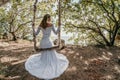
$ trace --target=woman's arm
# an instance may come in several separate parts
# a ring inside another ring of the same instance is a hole
[[[59,31],[60,33],[60,28],[58,27],[56,31],[53,25],[52,26],[52,31],[57,35]]]
[[[37,28],[37,32],[36,30],[35,35],[38,35],[41,29],[40,26]]]

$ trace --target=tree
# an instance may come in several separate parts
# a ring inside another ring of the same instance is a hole
[[[11,0],[1,0],[0,2],[0,6],[4,5],[5,4]]]
[[[1,20],[0,24],[2,28],[1,31],[2,29],[2,33],[6,32],[12,35],[12,40],[15,40],[13,41],[17,40],[17,37],[25,38],[27,36],[25,35],[31,34],[32,36],[32,31],[31,33],[32,29],[31,26],[33,14],[33,5],[34,1],[22,0],[17,0],[19,1],[13,0],[10,1],[10,2],[5,5],[1,7],[0,8],[1,9],[2,9],[0,12],[1,13],[0,16],[1,16],[0,19]],[[56,2],[55,0],[49,1],[50,0],[46,1],[42,0],[42,1],[38,3],[37,7],[36,18],[35,26],[38,26],[40,23],[41,19],[43,16],[45,14],[49,12],[49,14],[53,15],[52,16],[56,15],[56,12],[53,12],[52,9],[54,6],[55,8],[54,3],[55,2]],[[48,4],[49,2],[49,6]]]
[[[24,28],[23,26],[24,26],[29,23],[32,22],[31,20],[27,21],[27,17],[29,16],[30,12],[27,12],[27,9],[30,9],[25,7],[24,8],[20,8],[24,5],[20,3],[22,3],[22,0],[21,2],[11,1],[6,7],[9,5],[10,8],[6,9],[4,6],[3,10],[4,8],[4,13],[0,15],[2,15],[2,19],[0,20],[4,21],[2,23],[4,24],[2,25],[7,24],[6,26],[1,26],[4,27],[4,28],[6,32],[11,34],[12,36],[12,40],[15,40],[13,41],[17,40],[17,36],[16,35],[18,31]]]
[[[120,27],[120,4],[119,6],[120,1],[118,0],[112,1],[114,0],[82,0],[79,5],[79,3],[70,3],[66,6],[67,8],[67,12],[70,16],[69,17],[67,16],[69,19],[66,20],[70,20],[66,23],[67,28],[71,28],[73,32],[74,31],[77,29],[79,31],[81,31],[88,34],[86,35],[89,37],[93,37],[98,43],[107,45],[108,46],[113,46],[114,44],[116,35]],[[68,12],[72,12],[70,13],[68,13]],[[72,15],[71,15],[70,14],[73,13]]]

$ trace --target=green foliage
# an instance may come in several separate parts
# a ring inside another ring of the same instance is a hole
[[[73,30],[77,29],[77,30],[79,29],[78,33],[81,33],[81,37],[79,37],[79,40],[82,41],[82,38],[83,40],[84,41],[86,39],[90,43],[94,42],[92,41],[94,40],[101,44],[109,45],[113,45],[114,43],[115,37],[117,30],[118,28],[119,30],[118,24],[120,24],[120,13],[119,0],[82,0],[81,3],[67,3],[66,7],[65,5],[66,10],[65,17],[66,15],[65,19],[66,21],[65,26],[66,24],[65,29],[65,30],[71,32],[76,32]],[[86,34],[85,38],[84,39],[82,37],[82,35],[83,35]],[[76,37],[73,38],[78,40],[78,38],[74,38]]]
[[[117,30],[115,30],[120,28],[116,26],[119,26],[120,22],[120,0],[81,0],[77,3],[72,0],[63,0],[65,1],[61,1],[61,18],[63,27],[67,34],[68,32],[73,33],[73,34],[69,40],[75,40],[75,44],[82,44],[79,42],[84,42],[88,44],[96,44],[96,42],[100,44],[104,44],[108,45],[108,44],[112,45],[113,42],[114,44],[114,39],[117,31],[118,34],[120,32]],[[32,31],[31,24],[33,17],[33,5],[34,1],[24,0],[11,0],[9,3],[2,7],[0,7],[0,30],[0,34],[5,32],[9,33],[14,32],[14,33],[17,37],[26,38],[30,33],[32,36]],[[35,26],[38,26],[44,14],[45,15],[47,13],[51,14],[53,19],[52,19],[55,23],[57,26],[58,20],[58,2],[55,0],[50,0],[46,1],[42,0],[41,2],[37,3],[37,7],[36,18]],[[56,7],[57,5],[57,9]]]
[[[29,35],[31,34],[32,36],[32,30],[31,25],[33,17],[33,7],[34,1],[24,0],[11,0],[10,2],[5,5],[1,7],[0,8],[0,27],[1,25],[0,29],[0,33],[3,34],[5,32],[6,32],[12,35],[13,37],[13,32],[15,36],[20,38],[24,38]],[[55,8],[54,2],[55,4],[56,0],[48,1],[50,0],[46,1],[42,0],[41,2],[37,3],[36,21],[35,23],[37,28],[38,24],[39,25],[41,20],[43,16],[44,15],[48,13],[55,17],[53,17],[54,19],[56,16],[56,9],[53,13],[53,10],[51,9]]]

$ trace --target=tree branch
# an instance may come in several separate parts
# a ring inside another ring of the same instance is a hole
[[[36,38],[34,26],[35,26],[35,20],[37,7],[36,7],[38,0],[35,0],[33,7],[34,7],[33,14],[33,19],[32,23],[33,35],[34,47],[35,51],[37,49],[36,44]]]
[[[102,45],[104,44],[97,39],[95,37],[92,33],[91,35],[95,41],[101,45]]]
[[[92,20],[88,20],[91,22],[96,25],[96,26],[99,31],[99,33],[103,39],[104,39],[107,44],[109,44],[109,42],[103,34],[100,28],[101,26],[96,23],[96,22]]]
[[[24,23],[19,25],[18,28],[13,32],[17,32],[22,26],[27,24],[33,21],[28,21]]]
[[[111,0],[112,6],[112,15],[115,21],[117,22],[117,20],[114,14],[115,12],[115,4],[113,0]]]
[[[110,13],[105,7],[102,0],[99,1],[101,1],[101,5],[99,2],[98,5],[100,5],[107,14],[108,17],[114,22],[116,21],[109,15]]]
[[[78,26],[80,27],[73,25],[75,24],[70,24],[74,27],[77,28],[81,28],[93,31],[94,32],[99,34],[100,32],[97,30],[93,28],[87,27],[82,27]],[[103,43],[98,40],[91,34],[92,36],[96,41],[97,43],[98,41],[98,43],[103,45]]]
[[[75,24],[70,24],[74,27],[77,28],[81,28],[89,30],[93,30],[91,31],[98,33],[100,32],[96,29],[89,27],[84,27],[78,26],[80,27],[73,25]]]

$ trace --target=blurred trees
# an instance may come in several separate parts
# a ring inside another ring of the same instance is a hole
[[[115,38],[117,34],[120,27],[120,1],[118,0],[79,0],[79,2],[77,3],[71,3],[71,2],[66,5],[65,6],[67,11],[66,12],[66,17],[67,22],[65,23],[66,27],[67,30],[69,27],[69,31],[72,32],[77,32],[79,34],[76,39],[78,40],[78,41],[82,39],[80,36],[81,34],[85,34],[86,40],[87,38],[89,43],[89,38],[92,43],[95,43],[95,41],[98,43],[104,45],[102,44],[109,46],[113,46],[115,42]]]
[[[32,37],[32,30],[31,26],[33,14],[33,5],[34,1],[22,0],[11,0],[10,2],[5,5],[1,7],[0,8],[0,31],[1,35],[8,34],[12,36],[12,40],[15,40],[13,41],[17,40],[17,38],[27,39],[26,38],[28,37],[26,36],[31,37]],[[54,4],[52,2],[50,3],[52,4],[48,5],[47,6],[48,2],[42,1],[38,3],[37,6],[36,22],[36,26],[38,26],[39,23],[40,25],[40,21],[43,15],[49,12],[50,14],[54,14],[52,12],[52,8],[50,9],[51,6],[49,6]]]
[[[115,42],[116,35],[120,33],[120,0],[79,0],[75,2],[74,0],[65,0],[63,1],[61,0],[61,18],[63,27],[67,34],[68,33],[72,33],[70,36],[73,41],[73,38],[77,45],[80,42],[88,44],[98,44],[103,45],[112,46],[116,43]],[[12,40],[16,40],[17,38],[18,37],[23,39],[27,39],[28,36],[32,36],[32,32],[31,24],[33,16],[33,5],[34,1],[24,0],[11,0],[10,2],[5,5],[1,7],[0,8],[0,35],[6,35],[4,34],[10,35],[11,33],[12,39]],[[42,16],[47,13],[51,14],[53,22],[57,25],[58,21],[58,4],[57,0],[37,0],[39,1],[37,4],[36,21],[35,23],[37,27],[40,23]]]

